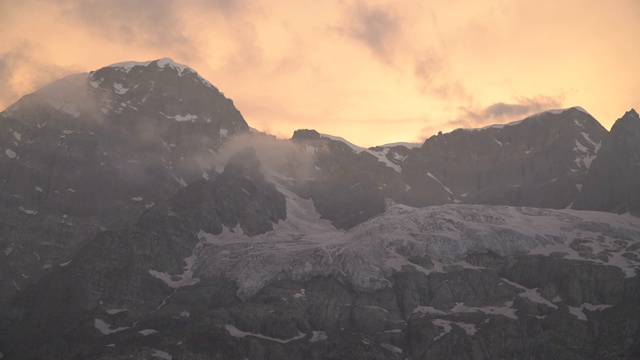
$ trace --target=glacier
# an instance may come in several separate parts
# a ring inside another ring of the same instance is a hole
[[[193,277],[201,279],[213,276],[223,276],[235,280],[239,288],[237,294],[241,298],[248,298],[273,281],[286,279],[304,281],[316,276],[332,275],[351,283],[357,288],[373,290],[392,285],[392,273],[408,266],[427,274],[446,271],[451,266],[482,270],[464,261],[469,253],[492,252],[501,256],[536,255],[557,256],[570,260],[587,261],[598,265],[618,267],[628,278],[634,276],[640,265],[636,243],[640,242],[640,220],[628,214],[623,215],[577,210],[555,210],[520,207],[452,204],[419,208],[390,203],[384,213],[347,231],[337,229],[315,211],[313,203],[279,187],[287,199],[288,217],[275,225],[273,231],[252,237],[233,229],[224,228],[222,233],[215,235],[201,230],[197,235],[199,241],[187,261]],[[410,260],[426,256],[434,265],[426,268]],[[535,293],[530,291],[522,296],[535,297]]]

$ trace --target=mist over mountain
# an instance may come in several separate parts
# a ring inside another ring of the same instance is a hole
[[[640,354],[640,277],[640,186],[640,118],[632,108],[608,131],[582,107],[545,111],[513,123],[477,129],[460,129],[428,138],[422,145],[392,144],[363,149],[338,136],[301,128],[285,141],[251,129],[231,100],[194,70],[167,59],[119,63],[87,73],[68,76],[20,99],[0,114],[0,257],[0,358],[43,359],[123,359],[132,357],[172,359],[354,359],[637,358]]]

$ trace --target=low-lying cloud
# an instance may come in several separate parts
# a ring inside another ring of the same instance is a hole
[[[0,112],[6,108],[27,92],[44,85],[64,76],[78,71],[72,67],[62,67],[49,62],[46,53],[39,44],[25,41],[15,46],[5,53],[0,54],[0,94]]]

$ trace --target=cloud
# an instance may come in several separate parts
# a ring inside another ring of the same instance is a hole
[[[488,106],[480,110],[476,110],[464,108],[465,117],[470,124],[487,125],[492,122],[498,122],[511,120],[520,118],[530,114],[547,110],[561,107],[564,96],[560,95],[555,97],[549,96],[537,96],[532,98],[522,97],[518,98],[516,103],[507,103],[499,102]]]
[[[419,91],[425,95],[434,96],[441,100],[458,100],[467,103],[471,102],[473,97],[460,80],[454,79],[448,74],[445,62],[432,48],[423,55],[415,60],[413,74],[416,80]]]
[[[522,119],[531,114],[548,110],[553,109],[561,108],[564,100],[564,94],[554,96],[517,97],[515,102],[511,103],[498,102],[484,107],[477,108],[473,107],[460,107],[456,118],[443,122],[433,122],[440,125],[426,127],[421,130],[422,138],[426,138],[434,134],[438,131],[443,131],[452,130],[458,128],[477,128],[498,123],[505,123]]]
[[[185,24],[180,11],[180,3],[173,0],[154,0],[152,4],[146,0],[115,0],[111,1],[93,0],[67,0],[63,7],[62,13],[65,18],[74,20],[80,23],[82,27],[90,32],[107,40],[134,46],[159,49],[174,48],[180,57],[188,59],[193,58],[197,50],[189,36],[185,34]]]
[[[394,55],[394,41],[400,32],[401,25],[398,16],[389,10],[381,7],[372,7],[359,1],[357,4],[350,9],[347,21],[347,27],[340,30],[341,33],[365,45],[377,58],[386,63],[391,63]]]
[[[72,67],[63,67],[51,63],[47,53],[39,44],[25,41],[17,44],[8,51],[0,54],[0,93],[0,112],[6,108],[27,92],[47,84],[57,79],[74,72],[80,72]]]

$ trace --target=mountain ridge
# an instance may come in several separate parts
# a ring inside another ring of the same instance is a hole
[[[608,132],[589,113],[575,107],[536,114],[510,125],[476,131],[458,130],[428,138],[419,148],[398,145],[361,148],[342,138],[298,129],[288,141],[251,131],[232,101],[191,69],[165,58],[152,61],[119,63],[59,82],[56,86],[25,97],[1,115],[0,129],[0,257],[0,354],[9,358],[40,359],[87,358],[110,360],[135,357],[185,358],[314,359],[541,358],[634,358],[640,355],[640,276],[640,220],[634,216],[640,155],[640,120],[632,108]]]

